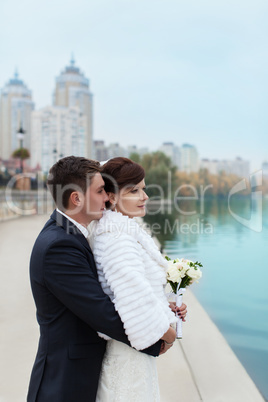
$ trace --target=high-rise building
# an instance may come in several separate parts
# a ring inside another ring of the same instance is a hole
[[[241,157],[237,157],[236,159],[232,161],[231,173],[232,173],[239,177],[248,178],[250,173],[250,162],[242,159]]]
[[[37,165],[41,165],[41,167],[44,172],[48,172],[50,168],[58,159],[69,155],[82,156],[86,156],[85,138],[85,134],[87,131],[87,121],[86,116],[82,114],[79,108],[75,106],[69,107],[50,106],[37,111],[32,111],[32,129],[35,134],[32,141],[31,153],[32,155],[32,166],[34,169]]]
[[[95,140],[94,143],[94,159],[100,162],[103,162],[107,160],[108,158],[108,148],[103,140]]]
[[[31,138],[31,113],[34,108],[34,104],[32,100],[32,96],[31,92],[19,77],[17,71],[15,74],[3,88],[1,91],[0,106],[0,157],[5,160],[9,159],[14,151],[20,146],[20,142],[18,138],[18,131],[21,127],[25,132],[23,143],[23,147],[30,150]]]
[[[214,160],[210,160],[210,159],[205,158],[200,161],[200,167],[201,169],[205,169],[210,173],[214,175],[217,175],[218,173],[218,169],[219,161],[215,159]]]
[[[181,155],[180,168],[181,170],[187,172],[185,173],[196,172],[199,170],[199,162],[198,153],[196,147],[192,145],[188,144],[183,144],[181,148],[180,147]]]
[[[216,160],[202,159],[200,164],[200,168],[205,169],[206,169],[212,174],[216,175],[222,173],[220,172],[224,172],[229,175],[230,174],[236,175],[236,176],[245,178],[249,177],[250,169],[250,165],[249,161],[246,161],[239,157],[235,158],[237,159],[231,160]]]
[[[263,177],[264,175],[267,179],[268,175],[268,161],[264,161],[262,164],[262,168],[261,168],[263,173]]]
[[[110,159],[116,157],[127,157],[128,155],[128,153],[126,149],[122,147],[119,143],[110,143],[108,147],[108,159]]]
[[[75,64],[74,58],[72,58],[69,66],[66,66],[64,71],[56,78],[56,88],[53,97],[53,102],[54,106],[71,107],[78,107],[83,115],[85,115],[87,122],[87,128],[85,134],[85,157],[91,158],[93,154],[92,145],[93,132],[92,123],[92,112],[93,102],[92,100],[93,96],[90,90],[89,81]]]
[[[143,147],[139,148],[135,145],[130,145],[132,146],[128,146],[126,151],[127,153],[127,157],[129,158],[133,152],[137,154],[141,157],[146,154],[149,153],[149,148],[147,147]]]
[[[174,166],[175,165],[178,169],[180,166],[180,150],[178,146],[177,146],[172,142],[164,142],[160,148],[158,149],[170,158]]]

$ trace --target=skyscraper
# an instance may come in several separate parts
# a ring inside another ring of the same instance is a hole
[[[24,148],[30,149],[31,139],[31,113],[34,108],[34,104],[32,101],[32,96],[31,92],[19,77],[16,71],[13,78],[11,78],[1,91],[0,106],[0,158],[6,160],[10,158],[15,149],[19,148],[19,142],[17,132],[21,126],[26,131],[23,144]]]
[[[92,157],[92,139],[93,135],[92,122],[92,108],[93,104],[92,100],[93,96],[91,92],[90,93],[89,81],[75,64],[74,58],[72,58],[68,67],[67,65],[65,69],[56,79],[56,88],[53,97],[53,102],[54,106],[71,107],[75,106],[79,108],[82,114],[86,117],[87,127],[85,134],[85,157]]]
[[[180,147],[181,156],[181,160],[180,164],[181,170],[187,173],[193,172],[197,172],[199,169],[199,162],[198,153],[196,147],[192,145],[188,144],[183,144],[181,148]]]
[[[160,148],[158,149],[162,152],[168,156],[171,160],[173,164],[174,165],[178,168],[180,168],[180,150],[178,146],[177,146],[172,142],[164,142]]]
[[[48,106],[32,113],[32,129],[35,134],[32,143],[31,154],[32,152],[32,167],[36,167],[37,165],[41,165],[42,170],[47,173],[52,165],[59,159],[68,155],[85,156],[85,135],[87,128],[86,116],[81,113],[79,108],[75,106],[71,107]]]

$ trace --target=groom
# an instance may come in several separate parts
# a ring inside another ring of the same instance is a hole
[[[40,339],[36,359],[32,371],[27,400],[29,402],[95,402],[102,361],[105,351],[106,341],[97,336],[97,331],[104,333],[116,340],[129,344],[121,320],[108,296],[104,294],[99,282],[92,252],[86,239],[88,235],[87,226],[92,220],[101,218],[108,197],[104,189],[104,183],[100,173],[100,166],[98,162],[79,157],[70,156],[59,160],[50,170],[48,185],[57,207],[39,235],[33,248],[30,264],[30,275],[32,290],[37,310],[37,319],[40,326]],[[161,340],[142,352],[155,356],[159,355],[162,344]]]

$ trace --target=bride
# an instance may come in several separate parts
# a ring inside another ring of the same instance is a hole
[[[164,340],[163,344],[166,349],[170,347],[176,338],[175,330],[170,325],[176,322],[176,318],[169,305],[164,293],[166,262],[152,239],[133,218],[145,216],[145,204],[148,197],[145,192],[144,171],[141,166],[126,158],[118,157],[110,160],[103,165],[102,173],[109,200],[102,218],[94,222],[90,229],[90,244],[94,254],[98,272],[99,280],[106,294],[110,296],[120,316],[132,347],[111,339],[107,343],[106,353],[103,362],[96,402],[155,402],[160,400],[155,358],[139,351],[152,345],[160,339]],[[183,318],[186,309],[184,305],[181,312]],[[98,334],[107,339],[106,335]]]

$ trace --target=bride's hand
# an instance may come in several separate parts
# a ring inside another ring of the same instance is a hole
[[[179,318],[181,318],[183,322],[187,321],[185,320],[187,312],[187,305],[186,305],[183,303],[181,307],[177,307],[175,303],[176,302],[170,302],[169,305],[171,309],[174,313],[178,313]]]

